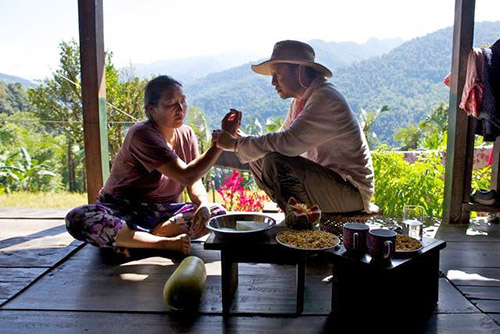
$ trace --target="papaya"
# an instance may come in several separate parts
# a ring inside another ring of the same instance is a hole
[[[321,211],[317,205],[309,206],[303,203],[299,203],[293,196],[287,202],[285,218],[285,223],[289,228],[298,230],[311,229],[318,224],[321,216]]]
[[[205,265],[201,259],[195,256],[189,256],[182,261],[172,275],[170,276],[165,284],[163,291],[163,295],[164,301],[170,309],[177,311],[193,311],[197,309],[203,293],[206,276],[206,270]]]

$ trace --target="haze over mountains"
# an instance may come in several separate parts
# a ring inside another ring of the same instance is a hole
[[[11,75],[0,73],[0,81],[6,84],[19,83],[23,86],[28,87],[32,87],[34,84],[30,81],[26,79],[23,79],[23,78]]]
[[[426,115],[440,102],[448,103],[450,89],[441,82],[450,71],[452,39],[452,26],[405,42],[400,39],[383,40],[371,39],[361,45],[351,42],[326,42],[319,40],[308,41],[315,48],[317,61],[329,67],[333,73],[332,82],[344,93],[356,115],[362,107],[367,110],[375,110],[387,104],[391,109],[378,119],[373,128],[382,141],[395,145],[393,137],[394,131],[411,123],[415,124]],[[147,65],[134,64],[136,75],[148,77],[157,74],[168,74],[183,82],[189,106],[203,109],[212,128],[218,128],[221,117],[232,107],[244,112],[243,125],[249,124],[255,116],[264,124],[267,118],[278,116],[284,117],[288,109],[289,101],[280,99],[270,83],[270,77],[254,74],[250,68],[250,63],[254,64],[260,61],[254,54],[247,53],[221,55],[212,57],[198,57],[176,60],[160,61]],[[475,28],[474,46],[478,47],[494,43],[500,36],[500,21],[476,23]],[[9,82],[16,81],[28,85],[29,81],[0,74],[0,81]]]
[[[410,123],[414,124],[434,109],[439,102],[449,103],[449,88],[442,83],[443,78],[450,72],[452,39],[452,26],[406,42],[387,53],[359,61],[355,61],[346,66],[336,66],[337,56],[328,58],[328,53],[324,53],[322,48],[318,53],[318,60],[329,66],[333,73],[332,82],[344,93],[356,114],[362,108],[373,111],[387,104],[391,109],[378,119],[373,128],[382,141],[395,145],[393,137],[394,131],[401,127],[405,127]],[[230,108],[235,108],[244,112],[243,124],[257,116],[263,125],[267,117],[280,116],[284,117],[288,109],[289,101],[280,100],[270,83],[270,78],[253,73],[248,64],[218,73],[214,73],[185,86],[190,105],[201,107],[205,112],[211,126],[216,128],[223,114]],[[500,21],[476,23],[475,28],[474,46],[478,47],[494,43],[500,36]]]

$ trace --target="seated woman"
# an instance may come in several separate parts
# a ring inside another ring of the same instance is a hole
[[[223,208],[215,204],[210,205],[201,178],[215,163],[221,152],[214,144],[204,153],[199,156],[195,132],[188,126],[183,124],[187,109],[186,100],[180,83],[168,76],[160,76],[148,82],[144,96],[145,110],[148,120],[134,125],[129,129],[123,144],[114,161],[110,176],[99,194],[97,203],[78,207],[69,212],[66,217],[66,228],[73,237],[99,247],[113,247],[117,250],[131,248],[150,248],[171,250],[189,254],[190,250],[190,237],[196,238],[206,233],[205,223],[211,216],[225,213]],[[223,121],[222,127],[231,132],[239,120],[234,115],[230,121],[227,116]],[[179,198],[186,187],[192,203],[179,203]]]

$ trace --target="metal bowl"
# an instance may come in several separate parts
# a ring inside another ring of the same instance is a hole
[[[214,217],[210,219],[206,222],[206,227],[215,233],[216,236],[220,238],[231,238],[254,237],[262,234],[273,227],[276,223],[275,219],[263,214],[253,213],[236,213],[234,214],[227,214]]]

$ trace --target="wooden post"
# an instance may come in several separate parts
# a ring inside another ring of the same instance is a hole
[[[89,203],[95,202],[99,191],[109,174],[108,140],[107,136],[106,117],[105,63],[103,25],[103,0],[78,0],[79,22],[81,71],[84,137],[88,199]]]
[[[467,140],[471,135],[471,131],[474,131],[466,114],[459,107],[466,76],[468,54],[472,48],[474,24],[475,0],[455,0],[455,17],[453,35],[452,62],[450,98],[447,152],[445,186],[443,220],[448,223],[468,223],[469,219],[469,212],[462,213],[462,204],[465,198],[465,190],[471,187],[465,187],[465,180],[470,180],[470,176],[465,174],[471,173],[471,168],[467,168],[468,154],[473,150],[470,146],[474,142],[468,144]]]

